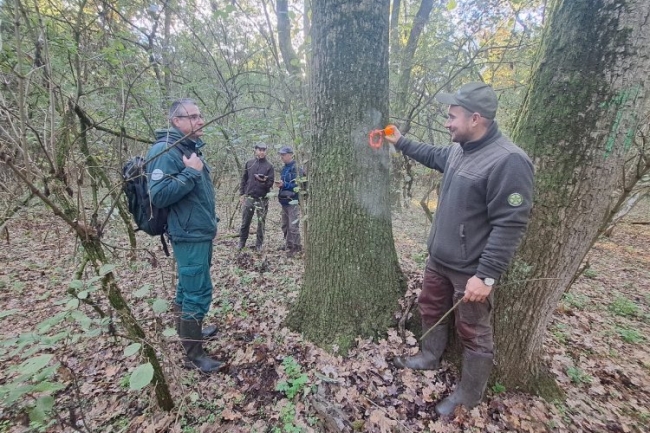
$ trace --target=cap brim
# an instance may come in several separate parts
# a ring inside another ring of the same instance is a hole
[[[460,105],[454,94],[446,93],[440,93],[435,96],[436,100],[441,103],[449,105]]]

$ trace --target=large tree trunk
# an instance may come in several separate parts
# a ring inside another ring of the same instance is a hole
[[[536,197],[528,233],[507,276],[496,289],[495,329],[498,361],[497,380],[509,388],[519,387],[544,393],[546,383],[541,356],[543,339],[557,304],[592,245],[610,210],[610,197],[615,190],[624,166],[624,156],[631,144],[640,120],[646,115],[650,25],[650,2],[646,0],[560,0],[555,2],[539,55],[537,68],[515,129],[514,138],[532,157],[536,166]]]
[[[313,57],[311,86],[313,123],[310,136],[312,151],[309,203],[309,248],[307,252],[303,288],[289,318],[289,324],[320,345],[335,344],[345,351],[358,335],[371,336],[384,332],[390,323],[402,290],[402,279],[393,242],[389,201],[389,157],[387,148],[377,151],[368,146],[368,131],[385,125],[388,115],[388,0],[334,0],[326,2],[313,2]]]

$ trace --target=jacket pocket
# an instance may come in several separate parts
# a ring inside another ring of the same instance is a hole
[[[179,267],[179,281],[180,285],[187,293],[191,293],[196,291],[200,289],[205,286],[204,275],[204,267],[201,265],[188,265]]]
[[[467,260],[467,243],[466,239],[465,226],[464,224],[460,224],[459,228],[460,242],[460,251],[462,260]]]

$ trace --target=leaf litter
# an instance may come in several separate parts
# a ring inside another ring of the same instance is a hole
[[[212,272],[215,289],[212,307],[206,322],[218,324],[219,334],[205,346],[210,355],[227,362],[223,373],[207,376],[183,369],[180,342],[164,330],[174,329],[170,311],[158,314],[152,309],[156,299],[172,302],[174,291],[174,262],[163,255],[155,239],[137,235],[140,249],[135,262],[126,261],[126,239],[109,232],[104,242],[114,247],[117,281],[159,352],[177,406],[170,414],[157,410],[151,385],[139,391],[129,390],[129,375],[145,361],[138,354],[125,357],[125,348],[134,343],[106,330],[90,339],[82,322],[69,319],[38,331],[51,336],[62,330],[75,330],[56,344],[38,346],[38,354],[49,353],[60,364],[53,377],[66,387],[55,394],[54,418],[50,431],[157,432],[286,432],[356,431],[373,432],[568,432],[647,432],[650,419],[650,360],[646,344],[650,335],[650,227],[621,223],[610,238],[602,238],[587,256],[589,267],[560,303],[545,341],[545,359],[568,396],[565,401],[547,402],[537,397],[508,390],[498,393],[489,389],[485,401],[473,410],[459,409],[451,419],[439,419],[434,413],[434,405],[452,390],[458,378],[457,370],[445,361],[438,372],[418,372],[394,369],[390,361],[394,355],[417,351],[417,341],[408,330],[402,336],[396,327],[388,330],[383,340],[373,341],[359,338],[346,357],[323,351],[284,326],[284,321],[301,285],[303,261],[275,251],[280,244],[279,211],[272,206],[267,223],[267,245],[261,254],[251,251],[237,252],[235,230],[222,230],[216,240]],[[3,340],[17,339],[35,332],[35,326],[66,309],[66,289],[81,259],[73,236],[54,217],[27,213],[8,225],[12,242],[0,251],[0,300],[3,311],[17,311],[0,318]],[[402,309],[417,298],[421,286],[428,221],[415,211],[396,215],[395,240],[400,262],[408,280],[408,291],[400,301]],[[33,429],[19,405],[0,408],[0,431],[21,432]],[[306,376],[306,382],[292,400],[277,388],[280,382],[290,380],[282,364],[290,356]],[[6,346],[0,352],[0,384],[14,379],[8,367],[21,364],[29,356]],[[91,307],[83,303],[77,308],[95,322],[99,319]],[[102,296],[91,293],[90,298],[106,312],[111,312]]]

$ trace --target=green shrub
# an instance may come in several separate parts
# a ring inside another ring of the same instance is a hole
[[[276,387],[277,392],[278,391],[284,392],[288,399],[292,399],[304,390],[308,380],[307,374],[301,372],[301,367],[292,356],[284,357],[282,364],[288,379],[279,382]]]
[[[637,330],[625,328],[617,328],[617,332],[622,339],[627,343],[634,343],[632,344],[638,343],[644,340],[644,337]]]
[[[591,383],[592,377],[588,374],[579,368],[575,367],[569,367],[567,370],[567,374],[570,379],[572,383],[580,384],[584,383],[586,384]]]
[[[613,302],[609,306],[609,310],[616,315],[620,316],[629,317],[637,316],[639,314],[640,308],[633,302],[626,298],[622,296],[617,296]]]

